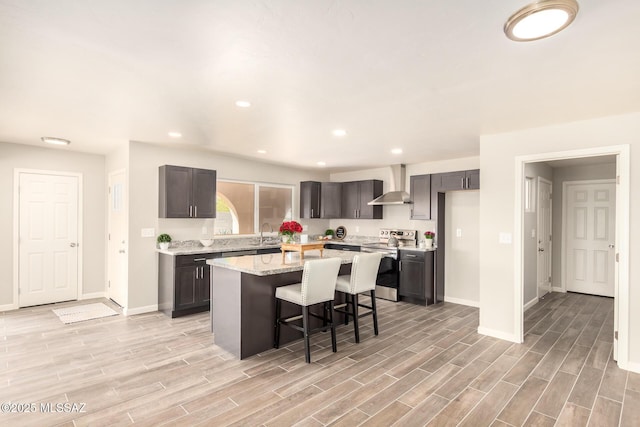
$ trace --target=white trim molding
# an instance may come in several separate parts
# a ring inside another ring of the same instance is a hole
[[[510,334],[503,331],[482,327],[478,327],[477,332],[480,334],[489,336],[503,340],[513,342],[519,344],[523,342],[517,334]]]
[[[156,303],[155,305],[151,305],[140,307],[138,307],[130,309],[126,307],[123,308],[123,313],[125,316],[142,314],[147,313],[154,312],[158,311],[158,306]]]
[[[0,312],[1,312],[9,311],[14,310],[19,308],[14,304],[3,304],[5,305],[0,305]]]
[[[525,304],[524,303],[523,310],[524,311],[526,311],[535,305],[539,302],[539,298],[537,297],[534,298]]]
[[[445,302],[449,302],[451,303],[474,307],[479,308],[479,301],[475,301],[471,300],[452,297],[445,296],[444,299]]]
[[[106,296],[106,292],[92,292],[94,293],[90,293],[84,294],[79,296],[78,300],[84,300],[100,298],[107,298]]]

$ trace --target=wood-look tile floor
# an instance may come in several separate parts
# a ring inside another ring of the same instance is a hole
[[[339,327],[338,354],[331,353],[328,333],[312,336],[312,364],[305,364],[300,341],[239,362],[212,343],[208,312],[172,320],[159,312],[127,317],[117,316],[64,326],[50,309],[82,303],[67,303],[0,313],[0,402],[36,403],[37,413],[0,413],[0,424],[8,426],[81,425],[156,425],[379,426],[395,425],[534,426],[632,426],[640,421],[640,375],[620,370],[612,360],[613,299],[575,294],[551,294],[525,313],[526,338],[524,344],[514,344],[477,334],[478,309],[447,303],[429,307],[379,301],[380,336],[373,336],[370,319],[363,319],[361,344],[354,343],[351,325]],[[42,403],[84,403],[82,413],[40,413]]]

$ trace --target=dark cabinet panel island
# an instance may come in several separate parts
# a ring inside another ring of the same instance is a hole
[[[320,259],[319,251],[305,252],[303,261],[298,252],[287,252],[284,265],[282,261],[282,255],[278,253],[206,260],[211,267],[211,321],[215,344],[241,359],[272,349],[275,314],[275,291],[277,287],[300,282],[305,260]],[[339,274],[350,274],[351,264],[356,252],[325,249],[323,258],[336,257],[341,259],[342,265]],[[302,338],[301,333],[289,328],[283,328],[281,335],[281,344]],[[284,301],[282,308],[283,317],[300,314],[300,307]],[[334,321],[338,323],[343,318],[334,315]],[[320,314],[322,310],[314,310]],[[318,318],[314,322],[321,322]],[[311,326],[319,326],[320,323]]]

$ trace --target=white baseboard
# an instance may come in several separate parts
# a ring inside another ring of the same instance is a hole
[[[475,301],[466,299],[463,299],[445,296],[444,299],[445,302],[448,302],[457,304],[479,308],[479,301]]]
[[[636,362],[627,362],[625,366],[620,366],[621,369],[623,369],[636,373],[640,373],[640,363]]]
[[[17,309],[19,308],[17,305],[13,304],[3,304],[5,305],[0,305],[0,312],[8,311]]]
[[[79,297],[79,300],[83,300],[101,298],[106,298],[106,292],[93,292],[95,293],[90,293],[84,294]]]
[[[480,334],[485,335],[504,340],[516,343],[521,343],[520,339],[513,334],[487,328],[479,326],[477,332]]]
[[[533,299],[525,304],[523,308],[523,311],[525,311],[532,307],[539,302],[538,298],[537,297]]]
[[[566,293],[566,290],[560,287],[554,287],[556,286],[552,287],[552,291],[555,292]]]
[[[125,316],[141,314],[158,311],[158,306],[156,303],[155,305],[151,305],[147,306],[132,308],[123,308],[123,313]]]

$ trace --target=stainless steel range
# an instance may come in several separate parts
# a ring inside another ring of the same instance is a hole
[[[376,297],[398,302],[399,271],[398,248],[407,247],[415,247],[417,240],[417,234],[416,230],[385,229],[381,229],[379,233],[379,241],[374,243],[364,244],[360,247],[362,252],[374,253],[382,253],[382,258],[377,278],[376,287]]]

